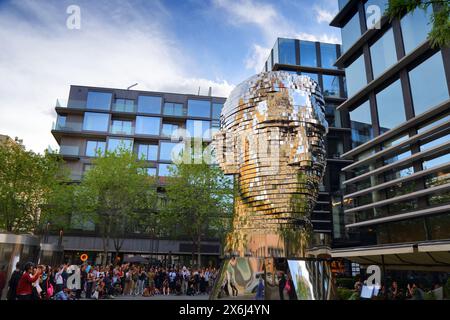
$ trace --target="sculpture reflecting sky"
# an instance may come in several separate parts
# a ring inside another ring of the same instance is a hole
[[[233,229],[227,239],[226,250],[242,256],[249,255],[256,257],[275,257],[302,256],[308,239],[308,233],[311,228],[310,217],[325,169],[326,159],[324,140],[328,130],[328,125],[325,119],[323,98],[317,83],[307,76],[302,76],[283,71],[261,73],[243,82],[234,89],[225,103],[221,116],[221,131],[215,135],[216,156],[220,166],[226,174],[234,174],[238,192],[235,197],[235,215],[233,221]]]

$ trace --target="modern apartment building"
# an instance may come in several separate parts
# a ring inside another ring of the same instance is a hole
[[[57,119],[52,132],[60,147],[60,152],[71,171],[73,181],[80,181],[83,175],[92,165],[92,159],[101,151],[107,150],[113,151],[120,146],[125,146],[146,160],[148,165],[146,169],[149,175],[156,175],[159,179],[160,183],[164,185],[164,178],[168,173],[168,167],[172,161],[171,152],[180,143],[170,138],[176,129],[186,129],[191,137],[202,136],[205,142],[211,139],[211,132],[219,127],[220,114],[225,98],[197,95],[182,94],[77,86],[71,86],[68,102],[57,101],[56,109]],[[183,256],[190,257],[192,250],[191,241],[176,241],[169,239],[156,239],[130,233],[130,238],[125,240],[122,252],[127,253],[138,253],[158,255],[158,259],[165,260],[170,254],[173,262]],[[71,253],[73,258],[86,250],[97,256],[102,249],[101,238],[97,237],[95,224],[79,224],[74,220],[70,230],[65,232],[63,244],[66,252]],[[213,240],[204,242],[202,249],[205,259],[218,257],[220,250],[219,242]]]
[[[345,101],[346,97],[345,77],[343,69],[335,67],[334,63],[341,53],[341,46],[337,44],[314,42],[295,39],[278,38],[264,67],[264,71],[271,71],[282,70],[302,75],[306,75],[317,81],[322,89],[326,105],[326,118],[329,124],[329,130],[326,141],[328,158],[326,171],[317,202],[312,215],[312,219],[314,230],[314,237],[312,254],[327,254],[328,250],[322,250],[342,238],[343,223],[339,220],[342,216],[342,207],[334,203],[340,204],[342,200],[341,186],[344,179],[340,173],[341,169],[352,163],[350,159],[341,159],[341,155],[350,150],[351,146],[350,137],[351,133],[347,110],[338,111],[337,107]],[[333,215],[336,224],[332,225]]]
[[[340,11],[332,20],[331,25],[342,29],[342,53],[334,65],[345,69],[348,99],[337,107],[338,112],[349,112],[352,142],[351,150],[344,153],[340,159],[353,161],[342,169],[345,174],[343,207],[347,242],[339,248],[333,248],[333,257],[345,257],[363,265],[374,264],[382,265],[388,269],[450,271],[450,56],[450,48],[432,48],[426,37],[431,28],[430,13],[439,7],[430,7],[428,12],[419,9],[391,22],[386,16],[376,17],[373,5],[378,6],[382,14],[388,0],[372,0],[364,1],[348,0],[339,2]]]

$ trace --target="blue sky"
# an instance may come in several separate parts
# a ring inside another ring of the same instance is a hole
[[[70,84],[124,88],[138,81],[136,89],[196,93],[201,86],[201,93],[206,94],[209,86],[213,88],[213,95],[227,96],[233,86],[262,69],[263,64],[277,37],[287,37],[340,43],[340,31],[327,25],[337,11],[337,0],[283,0],[275,1],[253,0],[99,0],[95,1],[59,0],[18,0],[14,1],[0,0],[0,75],[0,133],[22,138],[28,148],[41,152],[48,146],[57,147],[56,143],[50,133],[52,123],[55,119],[54,105],[57,98],[67,98]],[[81,30],[70,30],[66,27],[67,7],[74,4],[81,8]]]

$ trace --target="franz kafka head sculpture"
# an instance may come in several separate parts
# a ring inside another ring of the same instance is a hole
[[[310,216],[315,203],[326,165],[326,151],[323,142],[329,128],[324,114],[324,101],[318,84],[311,78],[283,71],[261,73],[250,78],[239,85],[232,91],[224,106],[221,116],[221,129],[215,136],[215,146],[218,163],[225,173],[234,175],[237,189],[235,200],[235,210],[232,229],[227,239],[226,251],[239,256],[271,257],[303,256],[311,227]]]

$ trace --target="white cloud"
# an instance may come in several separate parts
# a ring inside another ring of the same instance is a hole
[[[324,23],[329,24],[336,14],[330,11],[324,9],[317,6],[314,7],[314,11],[316,14],[316,21],[319,23]]]
[[[245,60],[245,67],[248,69],[252,69],[257,73],[261,72],[263,69],[265,61],[267,60],[270,54],[270,48],[266,48],[261,46],[257,44],[253,44],[251,52],[247,57]]]
[[[261,42],[251,44],[250,51],[244,61],[246,68],[259,72],[263,69],[263,65],[270,53],[270,49],[274,44],[277,38],[295,38],[304,40],[339,43],[339,37],[319,31],[316,33],[299,32],[299,28],[303,25],[297,21],[291,21],[282,15],[273,5],[257,0],[214,0],[214,4],[219,8],[224,11],[226,21],[233,25],[243,25],[250,24],[256,26],[262,34],[263,38]],[[329,18],[332,14],[321,9],[321,19]],[[305,10],[306,6],[303,2],[301,9]]]
[[[134,83],[140,83],[135,89],[189,93],[196,93],[200,85],[204,94],[210,85],[214,95],[227,96],[233,86],[223,79],[206,79],[194,77],[188,67],[192,63],[168,32],[163,23],[157,19],[161,14],[157,12],[140,12],[138,8],[118,1],[103,8],[104,17],[91,1],[81,6],[81,30],[68,30],[65,24],[65,8],[45,2],[25,1],[17,1],[9,7],[4,7],[0,12],[0,42],[2,46],[0,53],[0,123],[0,133],[20,137],[28,148],[41,152],[49,145],[57,146],[50,132],[52,123],[55,119],[54,105],[57,98],[67,98],[70,84],[125,88]],[[24,13],[29,20],[23,18]]]

